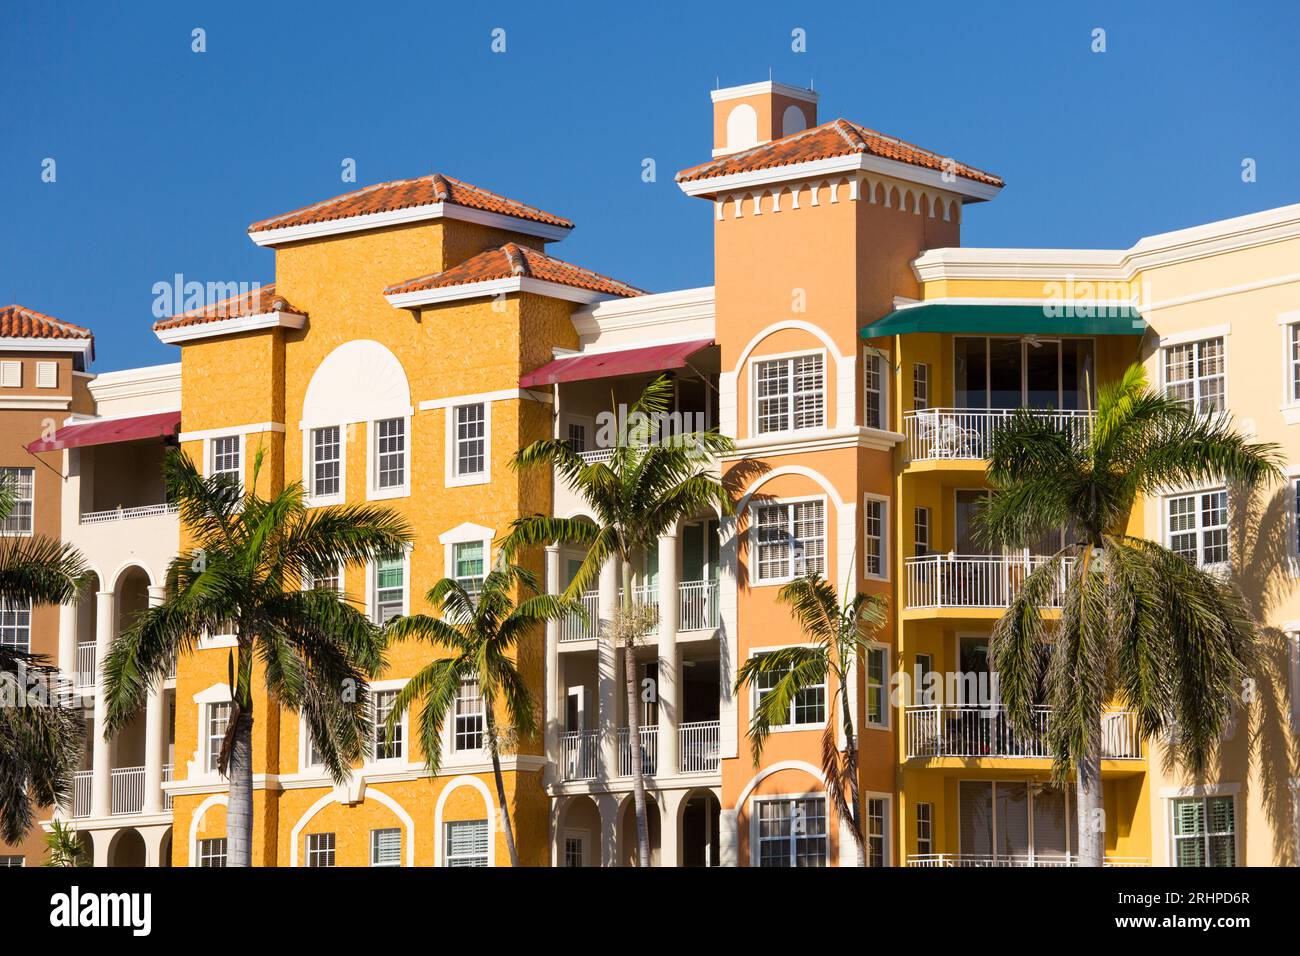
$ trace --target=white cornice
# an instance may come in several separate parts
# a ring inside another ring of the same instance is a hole
[[[453,301],[512,293],[525,292],[585,304],[591,304],[621,297],[525,276],[514,276],[506,278],[480,281],[384,296],[393,307],[407,309]]]
[[[83,367],[89,367],[93,357],[93,339],[46,339],[21,337],[0,337],[0,352],[66,352],[81,356]]]
[[[715,103],[722,101],[766,94],[776,94],[815,104],[819,101],[819,94],[813,90],[795,87],[773,81],[764,81],[754,83],[711,90],[711,101]]]
[[[736,440],[734,451],[722,456],[726,461],[748,458],[763,458],[781,455],[850,448],[864,448],[887,451],[906,438],[901,433],[860,426],[852,426],[845,428],[828,428],[750,437]]]
[[[68,410],[71,404],[71,396],[26,395],[16,394],[14,395],[0,395],[0,410]]]
[[[249,233],[249,237],[260,246],[274,246],[286,243],[441,218],[455,219],[522,234],[535,236],[551,241],[562,239],[571,232],[572,227],[556,226],[518,217],[480,210],[448,202],[422,205],[384,212],[370,213],[322,222],[268,229]]]
[[[265,313],[206,322],[156,331],[158,339],[166,344],[177,344],[194,340],[273,328],[302,329],[306,322],[306,316],[288,311],[273,311]]]
[[[951,182],[944,179],[944,172],[862,153],[852,153],[847,155],[707,178],[677,182],[682,191],[691,196],[711,196],[719,194],[755,190],[799,180],[851,175],[860,171],[873,173],[963,196],[972,201],[992,200],[1002,188],[958,176],[953,177]]]
[[[181,363],[169,363],[167,364],[106,372],[93,377],[88,383],[88,387],[97,404],[102,402],[162,395],[174,396],[178,406],[180,399],[181,377]]]
[[[710,286],[621,299],[615,299],[575,310],[571,319],[580,336],[587,337],[606,333],[658,327],[678,323],[697,322],[707,324],[712,335],[715,316],[715,298],[714,287]]]

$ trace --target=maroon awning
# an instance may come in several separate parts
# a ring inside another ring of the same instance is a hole
[[[700,350],[713,344],[713,339],[697,340],[618,350],[587,355],[580,354],[558,358],[521,377],[519,385],[524,388],[558,383],[680,368],[687,364],[687,359]]]
[[[181,418],[180,410],[123,418],[117,418],[109,420],[93,420],[67,425],[57,430],[51,438],[38,440],[26,446],[28,452],[39,453],[71,448],[115,443],[174,435],[178,432]]]

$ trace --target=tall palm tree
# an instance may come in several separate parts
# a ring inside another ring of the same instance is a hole
[[[389,641],[421,640],[452,656],[432,659],[399,691],[386,727],[390,735],[413,703],[422,703],[418,731],[428,770],[436,775],[441,763],[443,726],[452,713],[464,682],[477,682],[484,710],[483,741],[491,757],[501,822],[513,868],[520,865],[500,765],[503,730],[497,726],[497,703],[502,704],[510,725],[504,732],[508,741],[518,741],[536,731],[535,703],[517,663],[517,649],[538,625],[580,611],[580,605],[556,596],[539,594],[535,576],[523,567],[504,563],[489,572],[478,588],[470,589],[453,577],[441,578],[426,595],[427,603],[440,611],[440,616],[412,615],[391,620],[384,630]],[[515,604],[516,589],[532,595]]]
[[[784,585],[778,593],[778,601],[788,605],[810,642],[808,646],[788,647],[748,658],[738,670],[734,692],[739,693],[744,686],[756,687],[776,679],[759,697],[750,721],[751,750],[755,766],[759,763],[765,743],[773,728],[789,723],[792,704],[811,688],[834,685],[839,692],[831,697],[822,743],[822,766],[828,796],[838,818],[847,823],[856,846],[858,866],[865,865],[865,838],[862,826],[858,776],[858,750],[849,691],[854,666],[864,662],[869,643],[886,622],[888,601],[884,596],[858,593],[842,606],[833,585],[815,572]],[[844,743],[842,748],[836,745],[836,715],[837,697]]]
[[[303,585],[339,573],[340,568],[400,554],[412,537],[405,520],[389,509],[359,504],[307,510],[301,485],[294,483],[265,499],[255,491],[262,458],[255,459],[253,486],[245,492],[230,476],[202,477],[186,454],[171,453],[165,465],[166,488],[193,543],[169,564],[164,602],[143,612],[115,639],[103,666],[107,708],[106,735],[126,725],[145,702],[149,689],[164,680],[179,657],[195,651],[200,635],[233,625],[236,643],[227,660],[233,705],[217,768],[229,780],[228,845],[230,866],[251,866],[252,812],[252,734],[254,719],[254,660],[262,666],[268,699],[304,715],[317,752],[337,783],[346,779],[371,738],[367,682],[382,666],[382,634],[366,615],[333,588]]]
[[[661,425],[670,407],[673,387],[668,376],[661,376],[649,384],[623,417],[612,407],[613,420],[620,422],[609,461],[588,463],[564,439],[537,440],[517,453],[513,463],[517,469],[551,466],[557,481],[564,481],[586,500],[594,521],[538,515],[516,519],[506,542],[506,550],[558,542],[586,547],[587,553],[564,595],[575,599],[598,580],[601,569],[611,558],[618,563],[622,585],[620,617],[603,628],[603,638],[624,646],[624,665],[639,865],[648,868],[650,860],[633,644],[645,630],[646,615],[637,612],[631,562],[640,551],[657,546],[658,538],[681,521],[709,507],[730,515],[733,504],[721,481],[710,472],[711,460],[735,447],[729,439],[712,430],[663,435]]]
[[[1197,414],[1184,404],[1150,389],[1142,366],[1134,365],[1117,381],[1100,390],[1096,419],[1090,432],[1058,426],[1051,417],[1018,412],[994,435],[988,472],[991,493],[976,520],[976,532],[990,546],[1028,547],[1059,528],[1071,528],[1073,540],[1027,577],[990,636],[991,665],[998,675],[1000,697],[1012,725],[1029,734],[1032,708],[1043,699],[1050,708],[1048,741],[1058,783],[1076,776],[1080,865],[1101,866],[1104,840],[1100,770],[1103,709],[1113,700],[1136,713],[1139,733],[1147,739],[1175,730],[1173,757],[1196,772],[1205,766],[1233,714],[1234,699],[1247,675],[1256,634],[1239,591],[1228,579],[1156,543],[1127,533],[1129,519],[1138,497],[1157,497],[1170,488],[1225,482],[1235,489],[1255,489],[1279,476],[1276,446],[1247,442],[1226,416]],[[1062,608],[1059,622],[1047,622],[1040,609],[1055,602]]]
[[[67,705],[58,671],[45,657],[0,644],[0,695],[14,698],[0,704],[0,834],[7,842],[18,843],[34,824],[38,807],[66,805],[71,795],[75,770],[81,757],[85,728],[78,709]],[[0,537],[0,603],[15,610],[37,604],[68,604],[75,600],[88,571],[81,556],[74,547],[40,535]],[[14,489],[7,483],[0,483],[0,521],[9,515],[15,503]]]

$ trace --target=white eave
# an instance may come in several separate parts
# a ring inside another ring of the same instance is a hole
[[[177,344],[194,340],[273,328],[302,329],[306,323],[306,315],[282,310],[204,322],[156,331],[158,339],[165,344]]]
[[[846,155],[700,179],[678,182],[679,187],[689,196],[705,196],[750,190],[800,180],[868,172],[930,187],[963,196],[968,201],[990,200],[1000,193],[1002,187],[986,184],[957,175],[950,181],[944,179],[945,172],[876,156],[863,152]]]
[[[766,94],[775,94],[815,104],[819,101],[819,94],[810,89],[795,87],[773,81],[764,81],[754,83],[711,90],[711,102],[717,102]]]
[[[64,352],[82,356],[82,369],[88,369],[93,358],[93,339],[67,338],[0,337],[0,351],[39,352]]]
[[[586,305],[623,297],[524,276],[513,276],[506,278],[487,280],[386,295],[387,301],[396,308],[408,309],[454,301],[504,294],[525,292],[574,302]]]
[[[249,233],[249,237],[260,246],[274,246],[286,243],[441,218],[455,219],[512,232],[535,236],[551,241],[562,239],[570,233],[572,228],[547,224],[528,219],[480,210],[452,203],[445,202],[421,205],[396,210],[358,215],[321,222],[267,229]]]

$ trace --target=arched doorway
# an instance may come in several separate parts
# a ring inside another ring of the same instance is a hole
[[[173,836],[171,828],[168,828],[163,838],[160,846],[159,861],[158,866],[169,868],[172,866]]]
[[[706,867],[719,865],[719,838],[720,804],[715,794],[710,790],[695,790],[688,795],[682,806],[680,831],[682,843],[681,865],[687,867]]]
[[[599,809],[590,797],[581,795],[568,798],[558,821],[558,848],[556,864],[561,867],[599,867],[602,860],[601,819]]]
[[[619,841],[620,855],[619,860],[620,866],[633,867],[638,866],[638,838],[634,798],[632,794],[628,794],[620,810]],[[647,794],[646,803],[646,820],[650,850],[650,865],[654,867],[660,865],[660,819],[658,806],[652,794]]]
[[[141,835],[135,829],[125,828],[116,835],[110,844],[108,854],[108,865],[115,868],[126,867],[144,867],[146,863],[146,850],[145,843]]]

